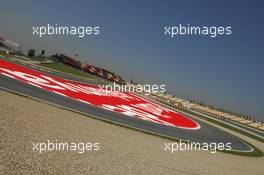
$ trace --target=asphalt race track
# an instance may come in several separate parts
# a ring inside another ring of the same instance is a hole
[[[6,90],[12,91],[46,101],[63,107],[84,113],[88,116],[92,116],[97,118],[115,123],[122,125],[127,126],[141,130],[177,139],[187,140],[200,143],[204,142],[211,143],[226,143],[230,142],[233,150],[246,151],[250,151],[253,149],[238,138],[230,134],[212,126],[195,118],[189,116],[187,117],[200,125],[200,129],[186,129],[169,126],[148,121],[136,118],[119,113],[108,110],[76,100],[42,89],[7,76],[0,74],[0,88]],[[75,81],[76,81],[85,82],[80,78],[73,77]],[[65,78],[65,75],[60,75],[56,72],[56,76]],[[49,72],[45,72],[46,75],[54,75],[54,73]],[[33,69],[43,73],[43,70],[37,70],[38,68]],[[70,75],[67,79],[72,79]]]

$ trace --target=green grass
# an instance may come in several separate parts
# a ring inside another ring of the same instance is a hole
[[[78,76],[91,79],[94,79],[90,74],[72,67],[66,65],[61,63],[41,63],[40,66],[51,69],[62,72]]]
[[[264,139],[258,137],[242,130],[231,126],[219,121],[206,117],[202,115],[200,115],[191,111],[175,107],[168,105],[169,106],[173,108],[174,108],[180,112],[181,111],[192,115],[207,121],[211,123],[216,124],[223,127],[231,130],[241,134],[247,136],[263,143],[264,143]],[[164,105],[166,105],[165,103]]]

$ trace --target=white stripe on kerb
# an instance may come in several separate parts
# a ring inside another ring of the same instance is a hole
[[[15,78],[14,79],[16,78],[13,76],[2,72],[1,74],[11,78]]]
[[[35,86],[39,88],[43,88],[41,86],[34,84],[30,82],[26,82],[29,84]]]

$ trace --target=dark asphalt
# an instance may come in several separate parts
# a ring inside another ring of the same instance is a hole
[[[125,125],[142,130],[148,131],[154,133],[178,139],[188,140],[190,141],[202,143],[202,142],[213,143],[226,143],[231,142],[232,150],[248,151],[252,149],[249,146],[236,137],[215,127],[189,116],[191,118],[195,121],[200,124],[201,128],[198,130],[190,130],[177,128],[158,124],[134,118],[107,110],[80,102],[60,95],[46,91],[42,89],[36,87],[2,75],[0,75],[0,87],[27,95],[50,102],[59,105],[85,113],[96,116],[100,119],[104,119],[115,122],[121,125]],[[45,72],[49,75],[51,73]],[[74,80],[77,80],[75,76]],[[71,78],[70,76],[66,78]]]

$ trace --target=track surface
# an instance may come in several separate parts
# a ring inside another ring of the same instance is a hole
[[[28,84],[22,82],[4,75],[0,75],[0,88],[17,92],[26,95],[30,96],[53,103],[64,107],[79,111],[86,114],[95,116],[100,119],[114,122],[119,124],[128,126],[142,130],[170,137],[177,139],[189,140],[194,142],[221,143],[226,143],[231,142],[232,150],[249,151],[252,149],[249,146],[236,137],[210,125],[194,118],[190,116],[187,117],[200,124],[200,129],[195,130],[183,129],[159,124],[131,117],[104,109],[91,105],[50,92]],[[48,72],[44,73],[48,75],[52,73]],[[76,77],[73,79],[79,81]],[[66,78],[71,79],[71,76]],[[37,71],[42,72],[41,69]],[[57,72],[57,76],[59,76]]]

